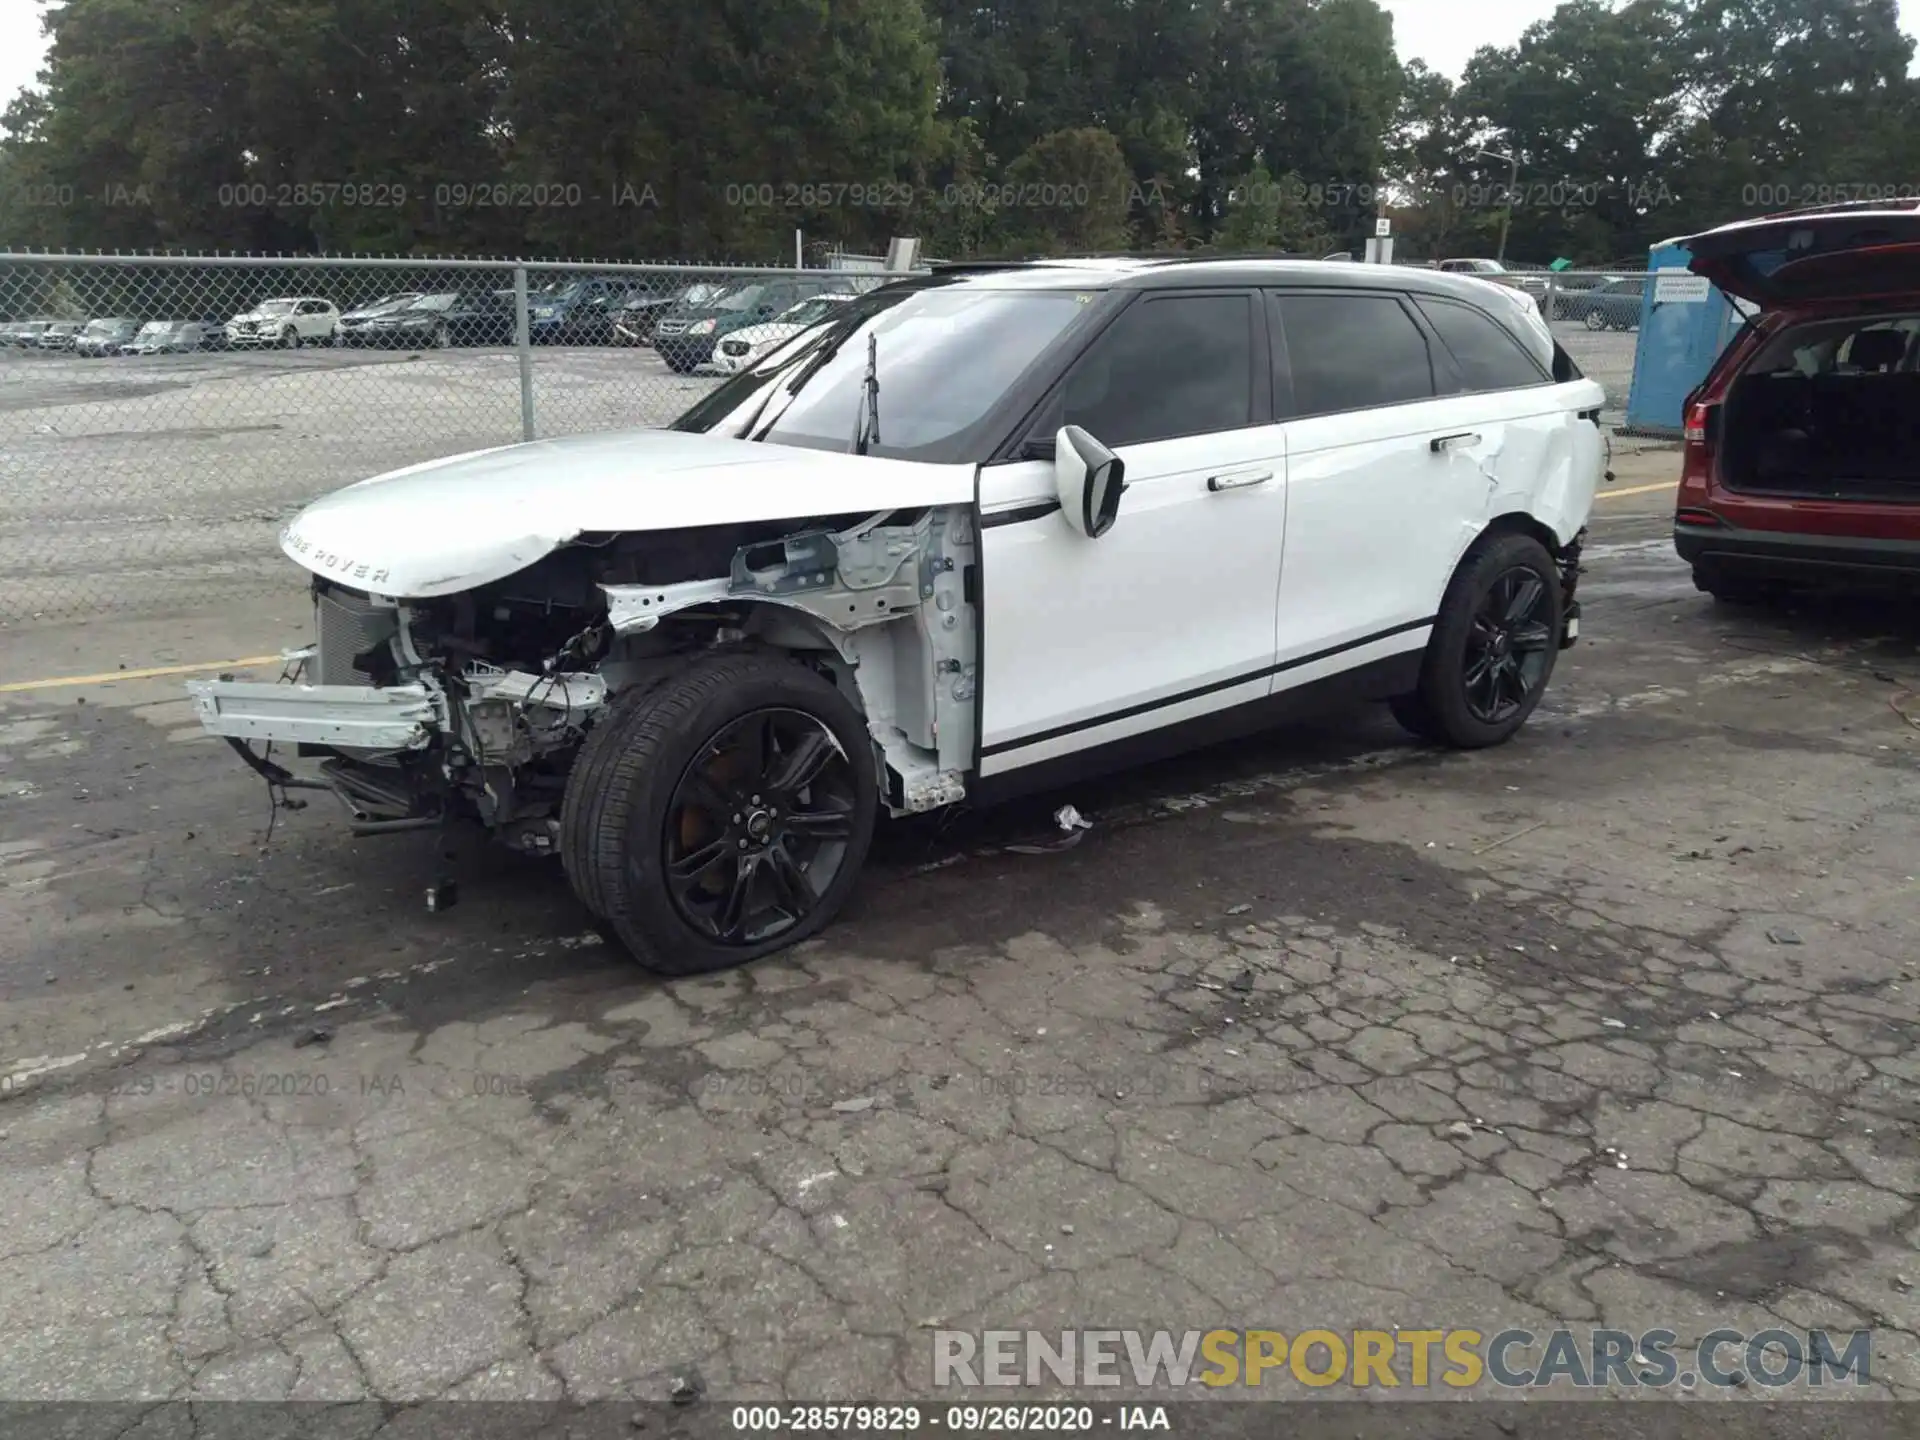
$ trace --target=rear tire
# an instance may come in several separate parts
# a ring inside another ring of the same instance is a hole
[[[1603,331],[1609,327],[1609,321],[1604,312],[1596,308],[1588,311],[1583,318],[1586,328],[1593,331]]]
[[[1527,535],[1506,532],[1484,537],[1467,553],[1450,582],[1425,653],[1418,690],[1389,702],[1396,719],[1418,738],[1466,750],[1504,743],[1525,724],[1550,681],[1563,628],[1561,578],[1552,557],[1540,542]]]
[[[569,778],[561,819],[561,856],[575,893],[644,967],[672,976],[704,973],[747,963],[810,937],[829,923],[852,891],[872,840],[879,803],[872,744],[862,718],[831,681],[778,654],[733,654],[699,661],[652,690],[622,696],[588,735]]]

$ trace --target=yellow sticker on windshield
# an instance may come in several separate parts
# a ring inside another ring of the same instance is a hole
[[[1093,297],[1090,293],[1077,293],[1074,297],[1077,303],[1085,304],[1089,303]]]

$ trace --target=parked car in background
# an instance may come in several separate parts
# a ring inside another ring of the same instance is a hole
[[[0,326],[0,345],[11,347],[32,347],[51,322],[43,319],[12,321]]]
[[[593,277],[554,282],[529,293],[528,305],[529,335],[534,343],[604,344],[613,339],[614,312],[628,296],[644,288],[639,281],[619,278]]]
[[[1553,275],[1549,291],[1551,306],[1548,318],[1552,320],[1563,320],[1571,317],[1569,312],[1578,299],[1612,280],[1626,277],[1614,274],[1584,271],[1580,272],[1558,272]]]
[[[1518,288],[1518,278],[1503,261],[1480,257],[1459,257],[1439,260],[1437,268],[1443,272],[1466,275],[1509,287]]]
[[[514,339],[515,313],[512,296],[483,291],[449,291],[426,295],[399,309],[368,321],[362,329],[360,343],[387,346],[450,348],[454,346],[510,344]]]
[[[331,300],[309,297],[282,297],[265,300],[228,322],[225,329],[229,344],[235,347],[264,346],[296,348],[309,343],[330,343],[339,323],[339,312]]]
[[[1683,240],[1691,270],[1755,312],[1685,402],[1683,462],[1674,518],[1675,546],[1699,589],[1725,601],[1753,601],[1788,586],[1829,582],[1911,590],[1920,587],[1920,201],[1822,207],[1731,224]]]
[[[76,340],[85,327],[86,322],[56,321],[47,324],[32,343],[35,348],[62,351],[72,351]]]
[[[341,314],[331,342],[336,345],[350,345],[361,343],[362,331],[369,322],[402,309],[421,298],[422,291],[403,291],[385,295]]]
[[[817,277],[762,276],[739,280],[706,300],[690,304],[677,304],[655,325],[654,346],[671,370],[687,374],[710,359],[719,340],[737,330],[769,320],[806,298],[844,290],[848,283],[843,275],[824,273]]]
[[[1636,329],[1640,322],[1646,277],[1636,276],[1607,281],[1582,294],[1571,296],[1564,308],[1564,318],[1581,322],[1589,329],[1596,331],[1611,329],[1623,331]]]
[[[71,348],[76,355],[87,358],[98,358],[119,353],[122,346],[131,341],[141,328],[141,322],[128,318],[117,317],[90,320],[75,338]]]
[[[837,313],[841,307],[859,298],[851,293],[826,293],[802,301],[763,324],[745,327],[723,337],[716,345],[711,360],[694,368],[696,373],[731,375],[756,364],[781,345]]]
[[[686,308],[696,307],[720,294],[726,287],[725,282],[698,282],[667,289],[640,289],[629,293],[613,310],[613,337],[616,343],[631,345],[647,345],[652,343],[656,324],[661,317],[677,305]]]
[[[120,353],[126,355],[147,355],[194,352],[206,348],[208,328],[197,321],[151,321],[142,326],[136,335],[120,347]]]
[[[668,429],[575,435],[413,465],[314,501],[283,530],[281,549],[312,578],[316,637],[294,685],[207,678],[187,683],[200,721],[272,782],[296,779],[271,756],[308,757],[369,834],[468,820],[527,855],[558,855],[581,903],[644,964],[682,975],[744,963],[817,934],[850,897],[880,819],[990,801],[1262,729],[1313,705],[1383,701],[1419,736],[1464,749],[1501,744],[1527,723],[1578,626],[1579,551],[1603,463],[1602,386],[1579,375],[1531,304],[1457,277],[1358,263],[1115,260],[929,275],[884,286],[704,396]]]

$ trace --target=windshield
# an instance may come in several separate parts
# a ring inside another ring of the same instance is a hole
[[[149,322],[141,327],[141,334],[153,336],[163,335],[171,333],[175,327],[174,322]]]
[[[120,330],[126,326],[128,322],[110,319],[90,321],[86,327],[86,333],[95,334],[103,334],[112,333]]]
[[[414,311],[421,311],[439,313],[450,310],[458,297],[454,292],[425,296],[405,308]]]
[[[573,298],[583,290],[585,282],[576,280],[565,282],[553,282],[530,291],[530,298],[546,302],[562,301]]]
[[[269,315],[289,313],[294,308],[295,302],[289,299],[267,300],[256,307],[258,313]]]
[[[709,301],[710,308],[728,312],[742,312],[750,310],[758,304],[768,288],[765,283],[747,283],[721,293]]]
[[[836,312],[847,302],[843,300],[824,297],[817,297],[797,303],[777,317],[778,323],[810,325]]]
[[[997,291],[971,287],[890,288],[839,306],[832,321],[812,329],[702,400],[673,424],[675,429],[701,431],[746,424],[763,402],[772,421],[752,437],[775,443],[834,450],[849,449],[867,367],[869,333],[876,338],[881,440],[870,454],[929,460],[971,460],[979,444],[993,443],[971,435],[1035,360],[1089,311],[1091,295],[1064,291]]]

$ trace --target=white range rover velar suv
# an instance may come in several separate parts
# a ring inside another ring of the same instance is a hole
[[[880,818],[1002,796],[1251,731],[1302,705],[1380,700],[1421,738],[1470,749],[1506,741],[1525,722],[1578,629],[1578,552],[1603,463],[1602,387],[1578,373],[1525,298],[1477,280],[1415,269],[1289,261],[1098,260],[952,267],[863,295],[715,389],[669,428],[533,442],[435,461],[366,480],[313,503],[283,531],[284,552],[312,572],[317,630],[282,682],[192,681],[201,722],[273,783],[332,789],[360,834],[478,822],[522,852],[559,856],[583,905],[645,965],[694,973],[750,960],[818,932],[848,897]]]

